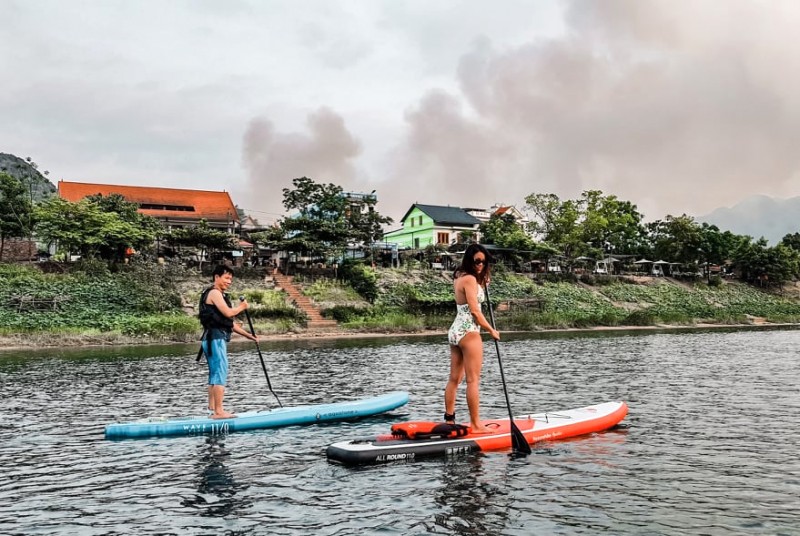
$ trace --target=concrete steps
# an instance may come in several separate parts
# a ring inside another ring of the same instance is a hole
[[[272,274],[272,278],[276,286],[286,292],[290,299],[295,305],[298,308],[305,313],[308,318],[307,329],[311,331],[318,331],[333,330],[338,327],[338,323],[334,320],[324,318],[321,314],[319,310],[307,296],[303,295],[297,287],[292,282],[293,277],[276,272]]]

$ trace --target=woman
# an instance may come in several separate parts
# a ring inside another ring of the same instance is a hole
[[[445,422],[455,423],[455,401],[458,386],[465,375],[467,384],[466,395],[470,418],[472,433],[486,433],[490,431],[480,424],[479,404],[479,384],[483,358],[483,343],[480,333],[481,326],[496,340],[500,339],[499,333],[491,326],[482,313],[480,304],[486,300],[483,287],[489,280],[489,254],[481,244],[472,244],[467,248],[461,263],[454,273],[454,287],[457,315],[448,333],[451,354],[450,373],[445,392]]]

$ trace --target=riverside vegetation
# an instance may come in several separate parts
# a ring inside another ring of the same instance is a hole
[[[118,266],[112,273],[102,261],[71,265],[65,273],[45,273],[35,266],[0,265],[0,346],[38,346],[92,344],[129,344],[159,342],[194,342],[202,331],[196,315],[196,305],[208,278],[176,265],[134,264]],[[604,277],[585,276],[571,280],[534,280],[526,276],[497,270],[492,279],[492,297],[497,313],[498,328],[505,331],[532,331],[545,329],[708,324],[736,325],[753,323],[756,318],[772,323],[800,323],[800,299],[790,285],[783,294],[769,293],[742,283],[727,281],[684,283],[664,278]],[[446,330],[452,320],[452,282],[450,273],[427,270],[394,269],[376,270],[355,263],[342,272],[347,280],[296,278],[295,283],[322,309],[325,316],[339,321],[338,333],[407,333]],[[244,295],[251,304],[250,313],[259,335],[303,334],[306,317],[289,302],[285,294],[261,277],[243,271],[234,279],[234,295]]]

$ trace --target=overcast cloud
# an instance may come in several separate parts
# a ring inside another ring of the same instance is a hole
[[[378,190],[380,212],[398,219],[413,202],[479,207],[499,202],[521,206],[530,193],[555,193],[563,198],[577,198],[586,189],[599,189],[637,204],[649,220],[683,212],[699,215],[757,193],[785,198],[800,195],[800,56],[797,52],[800,4],[793,1],[611,1],[594,2],[464,1],[86,1],[0,0],[4,20],[0,28],[0,69],[4,75],[0,99],[0,151],[33,158],[52,179],[231,191],[235,203],[266,223],[282,213],[281,190],[302,175],[357,191]]]

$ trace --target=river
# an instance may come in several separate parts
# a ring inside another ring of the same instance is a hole
[[[410,392],[411,403],[389,414],[348,423],[266,430],[222,436],[110,441],[103,439],[104,424],[149,416],[197,413],[205,407],[205,367],[195,363],[193,346],[0,352],[0,384],[5,400],[0,422],[3,476],[0,480],[0,534],[283,534],[287,535],[412,534],[552,534],[679,535],[800,534],[800,330],[717,330],[663,332],[555,334],[509,337],[499,345],[514,413],[566,409],[612,400],[626,400],[631,411],[620,427],[572,440],[535,445],[531,456],[513,459],[505,451],[352,469],[327,462],[324,449],[335,440],[386,432],[393,421],[440,419],[449,355],[443,338],[401,338],[261,343],[274,389],[286,406],[354,399],[400,389]],[[231,378],[225,407],[241,411],[275,406],[253,347],[245,343],[231,346]],[[482,415],[503,417],[507,413],[494,346],[487,343],[482,385]],[[462,385],[458,401],[459,419],[467,417]]]

